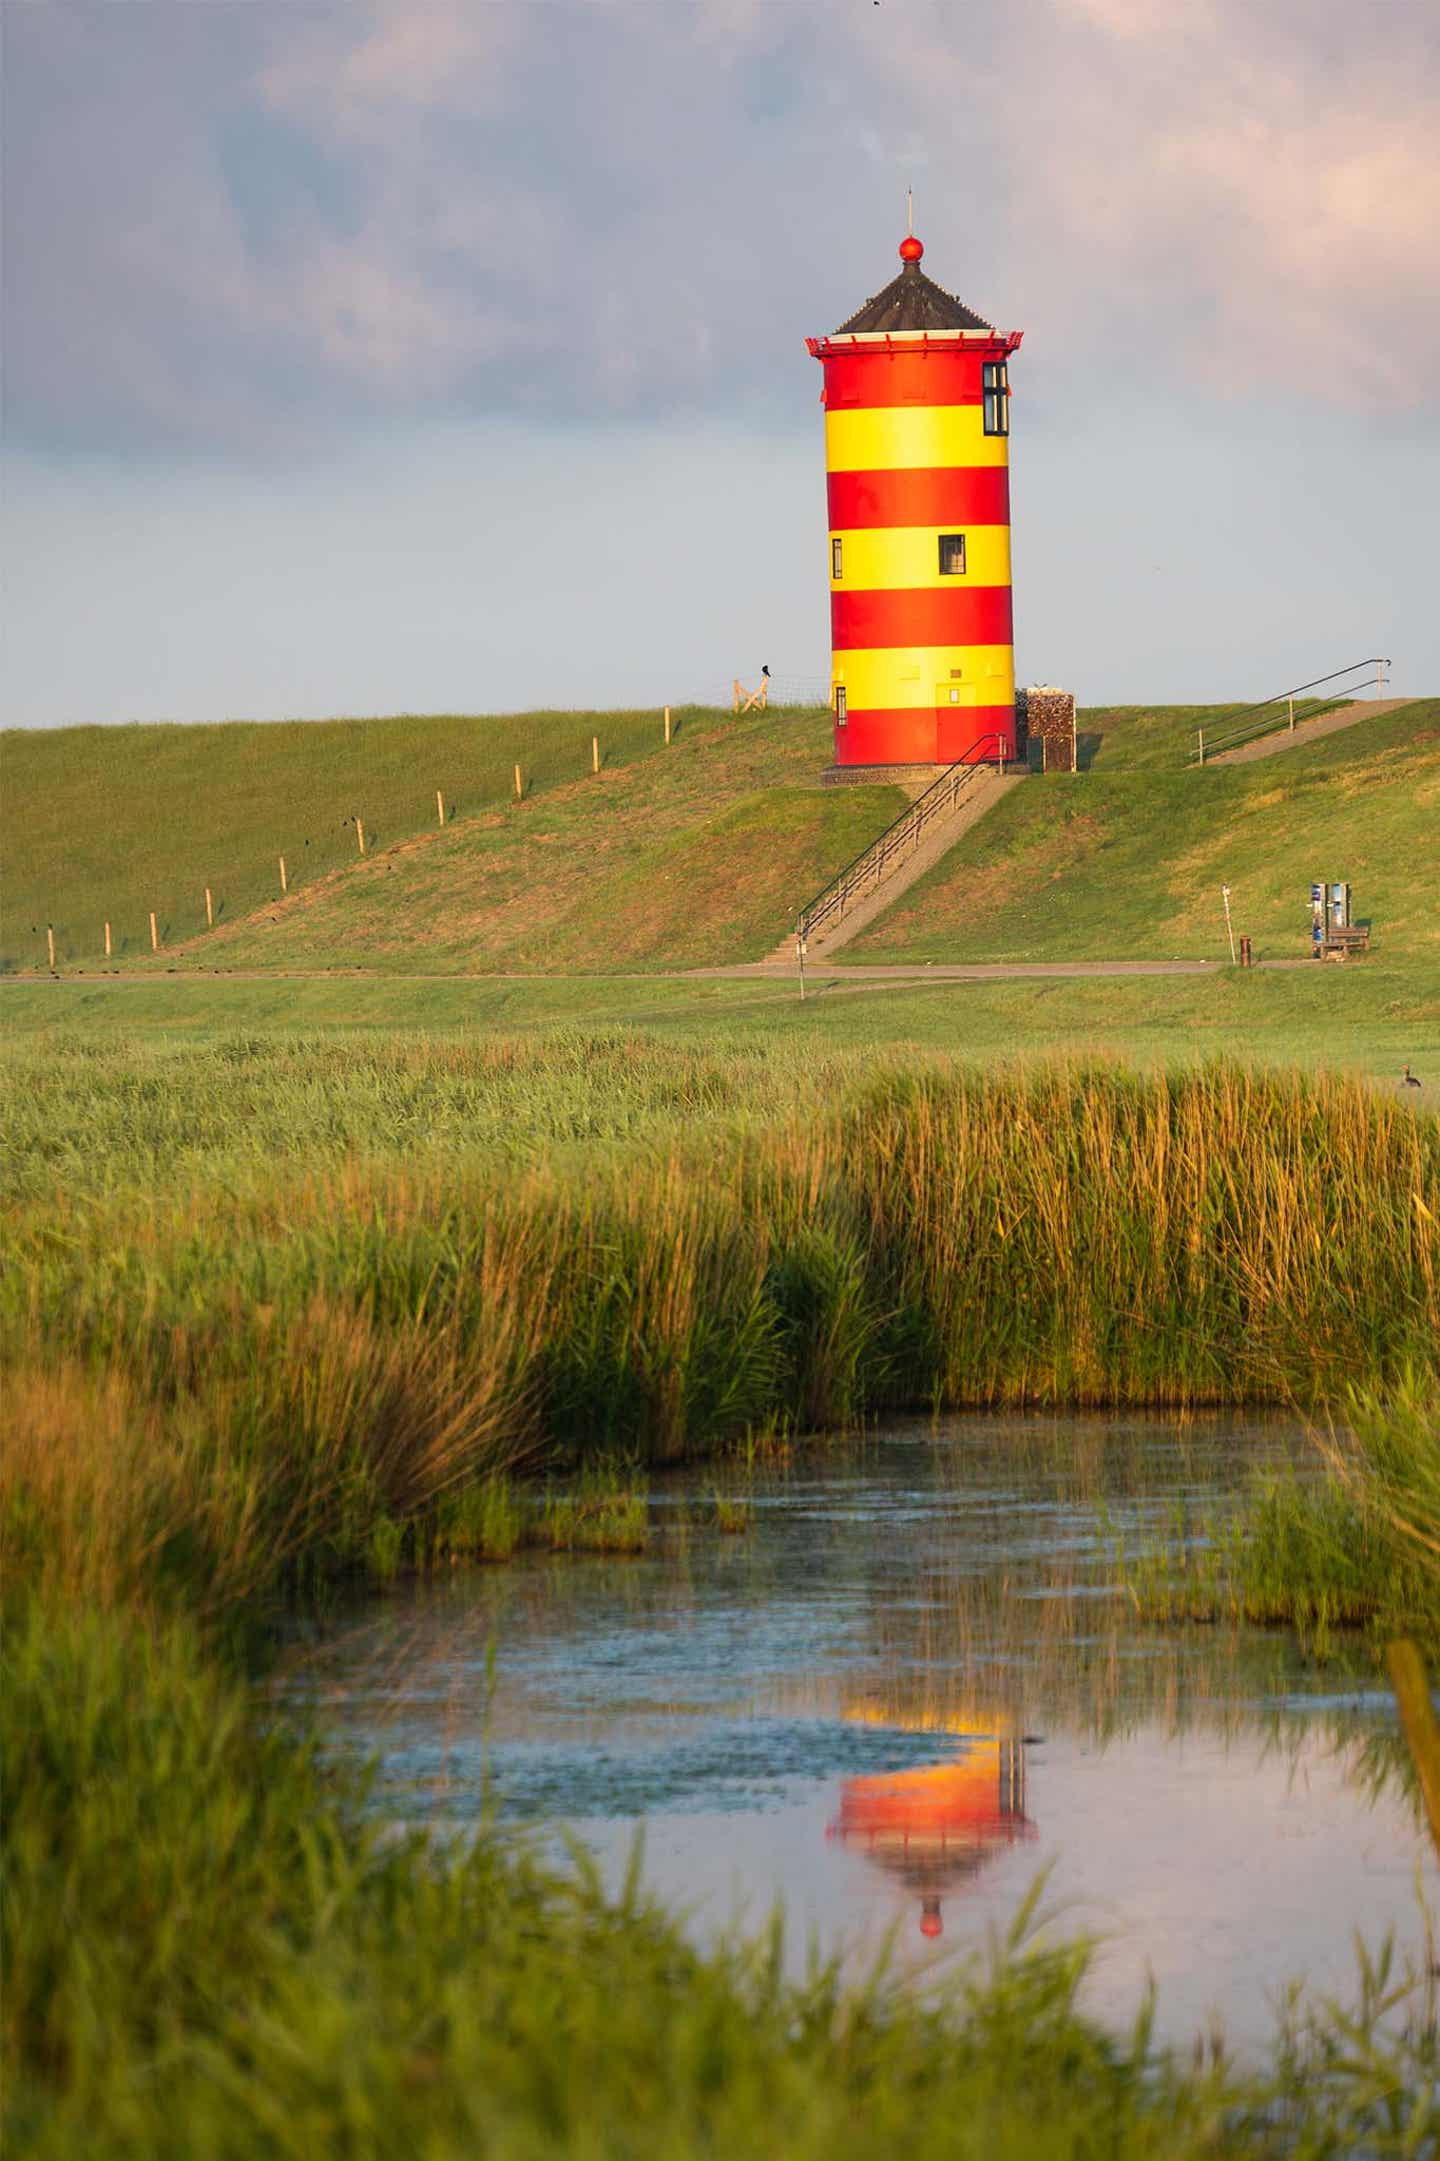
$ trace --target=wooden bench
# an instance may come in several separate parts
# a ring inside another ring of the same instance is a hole
[[[1369,922],[1329,928],[1325,932],[1322,948],[1322,958],[1342,961],[1352,952],[1363,952],[1368,950],[1370,943],[1370,927]]]

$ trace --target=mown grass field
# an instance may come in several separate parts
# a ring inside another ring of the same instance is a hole
[[[1424,961],[1440,981],[1440,917],[1432,897],[1440,840],[1440,700],[1425,700],[1254,765],[1189,772],[1154,754],[1158,737],[1169,733],[1168,716],[1130,719],[1103,736],[1090,771],[1031,779],[1007,795],[936,867],[844,949],[850,961],[1026,960],[1041,957],[1227,958],[1221,888],[1230,883],[1236,931],[1252,935],[1257,956],[1307,953],[1310,880],[1345,876],[1353,884],[1356,913],[1374,923],[1374,958]]]
[[[106,1045],[158,1070],[182,1050],[234,1038],[266,1041],[304,1065],[310,1040],[404,1045],[419,1037],[443,1045],[499,1034],[536,1040],[576,1031],[629,1041],[638,1074],[656,1045],[678,1044],[741,1055],[755,1067],[837,1053],[860,1059],[944,1055],[989,1068],[1052,1053],[1122,1061],[1145,1067],[1225,1055],[1256,1064],[1361,1072],[1390,1087],[1408,1061],[1425,1081],[1421,1102],[1440,1094],[1440,971],[1423,960],[1402,965],[1376,956],[1361,964],[1189,977],[900,982],[847,979],[842,967],[813,971],[803,1005],[794,982],[758,979],[672,979],[625,976],[466,979],[382,974],[253,978],[193,974],[129,981],[12,982],[0,990],[0,1012],[18,1058],[42,1057],[51,1049]]]

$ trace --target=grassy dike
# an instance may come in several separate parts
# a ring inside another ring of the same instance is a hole
[[[1255,764],[1186,770],[1182,753],[1169,764],[1154,762],[1139,731],[1116,730],[1113,751],[1103,725],[1093,769],[1031,781],[1012,791],[922,878],[844,949],[848,962],[1018,961],[1122,955],[1157,958],[1216,956],[1226,950],[1219,889],[1230,883],[1236,931],[1252,935],[1257,959],[1306,954],[1306,908],[1311,878],[1350,878],[1358,914],[1373,921],[1374,957],[1426,963],[1432,985],[1440,975],[1440,933],[1412,865],[1430,859],[1440,803],[1440,701],[1427,698]]]
[[[544,1874],[488,1833],[462,1851],[367,1830],[360,1789],[313,1748],[258,1723],[243,1677],[279,1604],[334,1578],[434,1563],[468,1504],[477,1522],[514,1468],[603,1463],[622,1448],[656,1463],[719,1448],[761,1428],[830,1426],[891,1404],[1335,1400],[1354,1382],[1388,1393],[1434,1371],[1440,1339],[1440,1127],[1353,1083],[1210,1068],[1166,1078],[1071,1067],[986,1078],[953,1067],[887,1074],[748,1124],[732,1103],[705,1124],[649,1112],[584,1156],[544,1140],[546,1089],[523,1060],[521,1089],[539,1102],[529,1146],[506,1163],[462,1149],[463,1120],[403,1160],[309,1147],[317,1106],[306,1101],[289,1161],[269,1140],[181,1162],[115,1145],[90,1181],[37,1171],[47,1124],[14,1117],[21,1188],[6,1217],[0,1351],[10,1435],[3,1461],[5,2085],[9,2153],[272,2155],[866,2156],[919,2143],[941,2156],[1427,2155],[1436,2152],[1434,2000],[1381,1965],[1363,1972],[1355,2014],[1297,2014],[1267,2067],[1254,2075],[1157,2060],[1146,2032],[1105,2037],[1077,2009],[1084,1951],[1019,1939],[929,1996],[849,1985],[830,1969],[792,1986],[767,1939],[699,1955],[636,1888],[608,1904],[590,1879]]]
[[[529,796],[544,795],[589,772],[597,734],[608,784],[665,750],[661,713],[653,710],[421,716],[211,724],[145,724],[3,731],[0,740],[7,787],[0,819],[6,857],[5,928],[0,937],[0,969],[35,965],[43,953],[45,925],[53,924],[60,960],[94,966],[103,956],[103,922],[112,921],[114,955],[124,961],[149,951],[148,911],[167,945],[205,930],[205,887],[220,927],[276,898],[278,858],[283,853],[294,891],[357,860],[356,816],[373,852],[436,829],[438,788],[449,821],[474,822],[512,801],[517,762]],[[674,715],[674,733],[686,742],[722,727],[727,716],[691,708]]]

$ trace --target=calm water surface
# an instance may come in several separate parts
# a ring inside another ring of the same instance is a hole
[[[1404,1790],[1390,1697],[1363,1657],[1317,1667],[1283,1636],[1141,1627],[1114,1586],[1116,1540],[1140,1543],[1230,1506],[1256,1467],[1302,1454],[1299,1437],[1275,1422],[962,1418],[908,1426],[801,1459],[787,1472],[722,1477],[755,1499],[750,1533],[725,1539],[698,1525],[717,1474],[658,1490],[654,1549],[641,1558],[531,1558],[390,1595],[290,1655],[278,1683],[282,1701],[323,1712],[343,1743],[379,1760],[376,1804],[397,1819],[464,1827],[488,1805],[504,1819],[574,1834],[618,1879],[643,1828],[645,1877],[701,1933],[761,1923],[782,1903],[797,1965],[812,1944],[868,1959],[889,1934],[901,1967],[1004,1929],[1041,1869],[1065,1927],[1101,1937],[1088,2002],[1102,2016],[1128,2018],[1153,1975],[1164,2033],[1187,2040],[1218,2011],[1235,2040],[1264,2036],[1275,1992],[1292,1979],[1344,1992],[1354,1972],[1353,1931],[1422,1951],[1417,1878],[1434,1894],[1435,1868]]]

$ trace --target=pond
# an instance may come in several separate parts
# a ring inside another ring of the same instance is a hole
[[[656,1487],[651,1550],[634,1557],[532,1557],[399,1589],[290,1650],[275,1685],[280,1699],[379,1764],[373,1804],[397,1820],[463,1828],[490,1812],[555,1844],[578,1838],[618,1883],[643,1828],[642,1877],[700,1936],[785,1915],[791,1964],[836,1951],[867,1965],[887,1940],[898,1972],[1005,1931],[1040,1872],[1059,1930],[1098,1938],[1086,2005],[1114,2023],[1131,2018],[1153,1976],[1162,2035],[1187,2041],[1219,2015],[1233,2042],[1260,2041],[1285,1983],[1348,1993],[1355,1931],[1423,1955],[1419,1881],[1433,1892],[1435,1867],[1407,1789],[1392,1698],[1362,1650],[1319,1665],[1281,1633],[1143,1625],[1116,1584],[1116,1553],[1230,1508],[1257,1467],[1306,1458],[1303,1438],[1285,1422],[1230,1416],[1182,1419],[945,1417],[797,1453],[787,1465],[683,1477]],[[718,1482],[754,1501],[748,1532],[724,1537],[702,1522]]]

